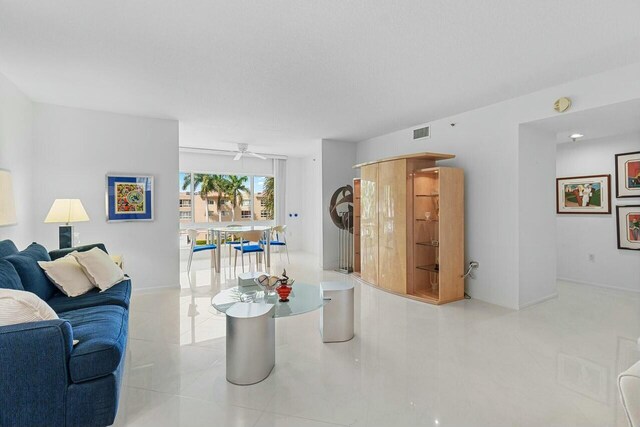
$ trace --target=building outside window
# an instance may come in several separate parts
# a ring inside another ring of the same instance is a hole
[[[275,179],[271,176],[229,175],[210,173],[188,172],[179,172],[180,210],[180,222],[185,223],[200,223],[263,220],[274,220],[274,201]],[[185,212],[189,212],[189,217]]]

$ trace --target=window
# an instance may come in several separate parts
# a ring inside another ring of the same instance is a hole
[[[211,173],[189,172],[179,172],[180,210],[180,221],[187,223],[229,222],[236,221],[267,220],[274,220],[274,196],[275,182],[274,177],[266,176],[236,175],[226,175]]]
[[[275,181],[274,177],[262,176],[253,176],[254,202],[254,216],[256,220],[273,220],[275,211]]]

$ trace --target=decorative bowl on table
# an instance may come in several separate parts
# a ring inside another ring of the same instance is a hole
[[[276,287],[279,285],[281,277],[273,276],[262,275],[254,279],[254,281],[260,288],[264,290],[266,296],[275,295],[276,291]]]

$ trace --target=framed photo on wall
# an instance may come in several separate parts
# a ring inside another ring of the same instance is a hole
[[[152,221],[154,217],[153,214],[153,176],[145,175],[121,174],[106,174],[106,195],[105,193],[107,222],[138,221]]]
[[[610,175],[606,175],[598,175],[557,178],[556,189],[557,214],[611,214]]]
[[[616,198],[640,197],[640,151],[635,152],[625,153],[615,155],[616,173]]]
[[[628,206],[616,206],[617,220],[617,229],[618,249],[636,250],[640,250],[640,205],[632,205]]]

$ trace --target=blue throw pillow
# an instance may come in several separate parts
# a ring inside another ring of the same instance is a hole
[[[3,259],[0,259],[0,288],[7,289],[24,290],[19,276],[17,272],[11,263]]]
[[[6,257],[5,260],[11,263],[17,272],[21,280],[24,290],[34,293],[42,299],[46,301],[54,295],[57,289],[50,281],[37,263],[37,261],[50,261],[49,255],[46,249],[37,243],[33,243],[24,250],[16,254]]]
[[[3,258],[10,255],[15,254],[19,252],[16,246],[15,245],[12,241],[7,239],[7,240],[0,241],[0,258]]]

